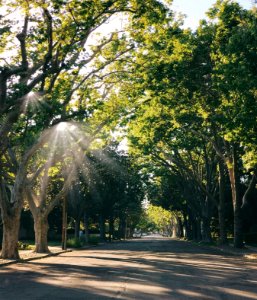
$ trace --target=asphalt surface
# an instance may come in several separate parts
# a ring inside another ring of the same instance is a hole
[[[25,300],[38,299],[56,300],[61,299],[73,300],[88,299],[142,299],[146,300],[155,299],[236,299],[257,299],[257,263],[245,260],[241,257],[223,254],[213,249],[203,248],[183,241],[179,241],[162,238],[146,238],[126,242],[110,244],[90,249],[64,253],[58,256],[40,259],[29,262],[6,266],[0,268],[0,299],[8,300],[17,299]]]

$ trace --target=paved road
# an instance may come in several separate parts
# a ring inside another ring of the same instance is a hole
[[[167,239],[157,238],[153,239],[142,239],[121,243],[115,243],[88,250],[75,251],[55,257],[50,257],[26,263],[0,267],[0,299],[6,300],[41,299],[52,300],[65,299],[69,300],[92,299],[142,299],[146,300],[157,299],[216,299],[231,299],[235,300],[244,299],[257,299],[257,264],[240,258],[221,254],[212,250],[203,249],[186,242]]]

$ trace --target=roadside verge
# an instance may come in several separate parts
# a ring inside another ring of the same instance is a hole
[[[67,250],[62,250],[61,247],[51,247],[50,245],[49,250],[51,251],[48,253],[36,253],[32,251],[34,250],[21,250],[19,251],[20,259],[14,260],[16,259],[0,259],[0,267],[2,266],[6,266],[11,264],[27,262],[30,261],[43,258],[52,256],[56,256],[63,253],[69,252],[73,251],[69,249]]]

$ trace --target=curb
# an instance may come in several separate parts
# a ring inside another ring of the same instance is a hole
[[[255,249],[250,249],[253,247],[251,247],[248,248],[247,244],[245,249],[241,249],[241,253],[240,251],[233,250],[232,246],[231,249],[219,247],[218,246],[208,245],[201,244],[190,241],[186,241],[197,246],[204,249],[211,249],[222,253],[223,254],[240,257],[249,260],[257,260],[257,248]]]
[[[59,251],[61,252],[44,253],[43,252],[41,256],[39,256],[28,258],[13,260],[6,262],[0,263],[0,268],[3,266],[7,266],[13,264],[19,263],[23,263],[35,260],[44,258],[53,256],[57,256],[60,254],[74,251],[75,250],[83,250],[90,249],[96,247],[105,245],[106,243],[102,242],[104,243],[99,243],[96,245],[91,245],[79,248],[75,248]]]
[[[23,263],[31,261],[48,257],[54,256],[58,256],[58,255],[63,253],[72,252],[72,250],[70,249],[66,250],[64,250],[59,252],[53,253],[46,253],[45,255],[43,252],[41,256],[40,256],[28,258],[13,260],[8,262],[2,263],[0,263],[0,269],[3,266],[5,266],[18,263]]]
[[[236,251],[232,249],[226,249],[213,246],[210,246],[210,248],[218,250],[223,253],[226,254],[232,255],[234,256],[238,256],[247,259],[255,259],[253,258],[249,258],[257,254],[257,249],[252,250],[247,247],[241,250],[241,253],[240,251]]]

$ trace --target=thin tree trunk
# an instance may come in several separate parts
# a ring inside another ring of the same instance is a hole
[[[206,217],[203,217],[201,224],[201,236],[203,241],[206,242],[210,242],[212,241],[210,225],[210,218]]]
[[[128,225],[127,216],[125,219],[125,231],[124,229],[125,234],[124,235],[124,239],[127,239],[128,237]]]
[[[35,248],[34,252],[39,253],[49,253],[48,242],[47,236],[49,227],[48,224],[47,216],[43,216],[39,214],[35,215],[37,216],[34,215],[34,221],[35,241]]]
[[[228,243],[227,238],[227,234],[225,220],[225,167],[223,161],[219,160],[219,199],[218,208],[219,228],[219,244],[222,245],[226,244]]]
[[[200,219],[197,218],[195,222],[196,222],[196,239],[197,241],[201,241],[202,240],[201,227],[201,223]]]
[[[67,197],[64,197],[62,205],[62,250],[66,250],[67,248]]]
[[[190,239],[189,236],[190,238],[189,230],[188,217],[183,211],[183,225],[182,223],[183,228],[183,232],[184,238],[189,239]]]
[[[75,237],[75,238],[79,238],[80,236],[79,231],[80,233],[80,218],[78,217],[76,218],[75,219],[75,235],[74,233]]]
[[[178,217],[178,221],[179,231],[179,238],[183,238],[184,236],[183,224],[181,218],[182,217]]]
[[[182,235],[182,223],[180,218],[176,216],[175,216],[173,221],[172,224],[172,235],[170,235],[174,238],[180,238]]]
[[[101,213],[99,216],[99,221],[100,237],[100,241],[103,242],[105,241],[105,224],[104,219]]]
[[[126,232],[125,234],[126,230],[126,222],[124,218],[120,217],[119,220],[119,226],[118,230],[119,234],[119,238],[124,239],[126,238]]]
[[[197,240],[198,238],[198,228],[196,219],[192,219],[192,240]]]
[[[194,238],[194,227],[193,223],[194,223],[192,216],[192,214],[188,209],[188,220],[186,219],[185,218],[186,222],[186,238],[189,240],[193,240]]]
[[[212,241],[210,225],[211,221],[211,216],[210,218],[211,212],[211,200],[209,196],[206,196],[202,204],[202,209],[201,228],[201,239],[206,242],[210,242]]]
[[[109,222],[109,241],[111,242],[113,238],[114,232],[114,221],[113,217],[110,217]]]
[[[172,225],[172,229],[171,232],[172,230],[171,237],[174,238],[178,238],[179,237],[178,234],[178,225],[176,221],[174,221]]]
[[[231,161],[230,159],[227,163],[231,187],[232,196],[234,212],[234,247],[237,248],[243,248],[244,245],[243,240],[243,229],[241,209],[242,203],[242,199],[240,198],[239,191],[239,182],[237,164],[236,150],[234,146],[233,151],[233,156]]]
[[[84,221],[85,237],[85,241],[88,245],[89,241],[89,222],[87,213],[84,213]]]

